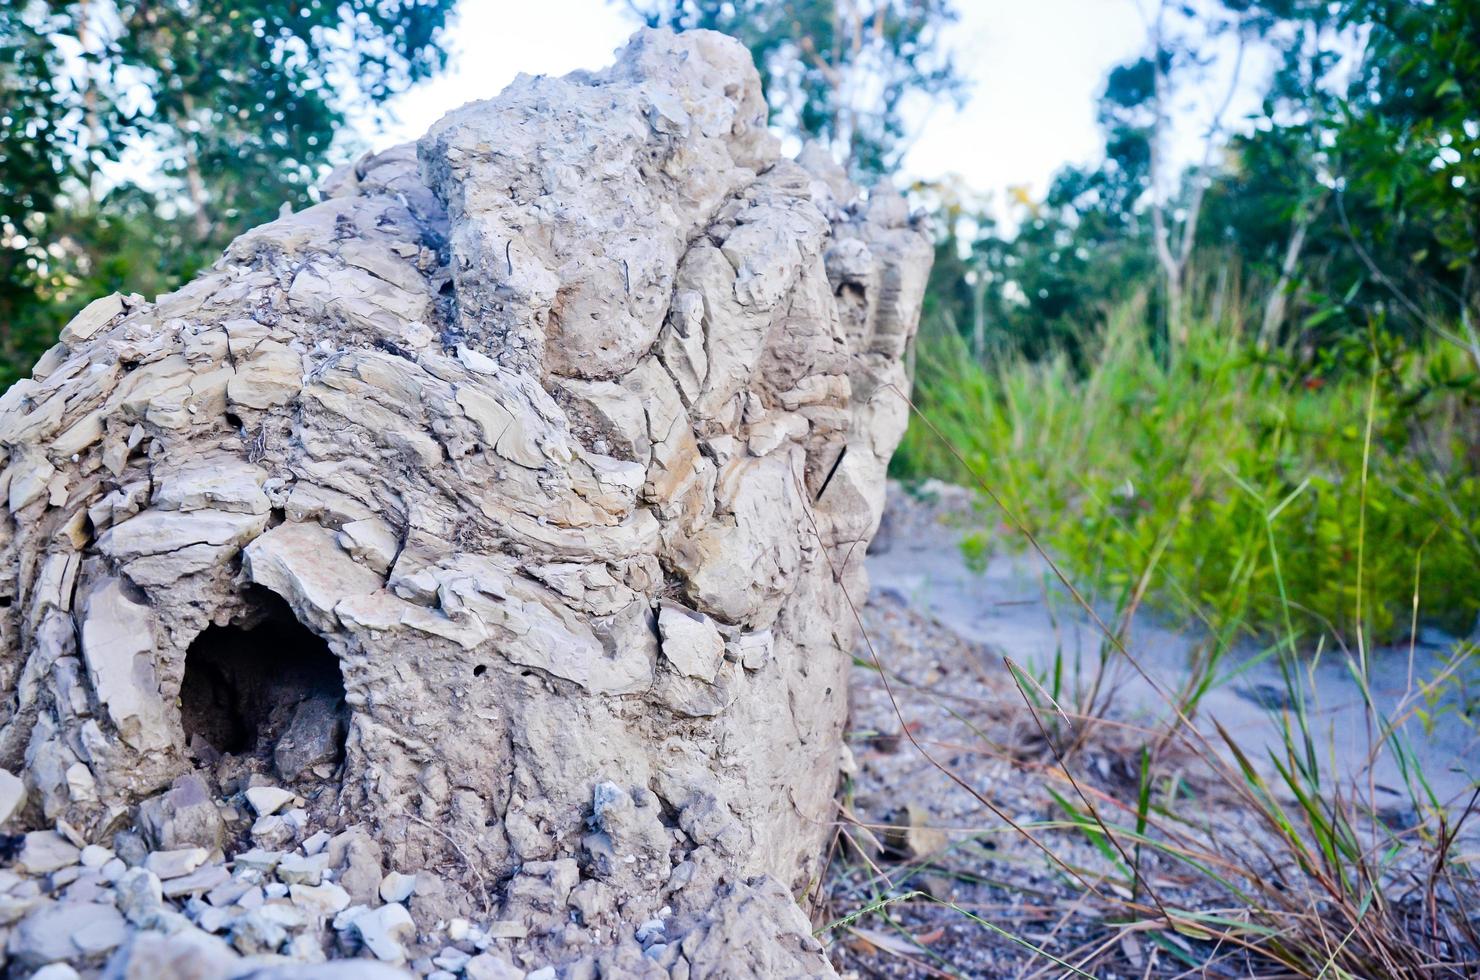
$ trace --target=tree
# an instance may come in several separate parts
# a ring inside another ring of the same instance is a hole
[[[1480,339],[1475,320],[1480,314],[1480,139],[1480,7],[1467,0],[1347,0],[1343,13],[1348,22],[1369,25],[1367,52],[1351,84],[1346,121],[1334,139],[1342,188],[1339,198],[1343,229],[1375,285],[1407,316],[1440,334],[1449,332],[1440,320],[1457,321],[1461,334],[1458,338],[1480,370]],[[1369,226],[1350,219],[1348,197],[1366,198],[1384,219]]]
[[[711,29],[729,34],[744,42],[754,55],[772,111],[772,122],[798,138],[823,140],[856,177],[876,178],[896,169],[909,140],[906,107],[914,97],[960,99],[964,94],[964,82],[941,38],[941,31],[958,18],[951,0],[627,0],[628,7],[649,26],[678,30]]]
[[[49,259],[45,240],[46,218],[58,209],[68,168],[70,142],[67,135],[68,94],[53,72],[55,57],[47,35],[58,19],[41,7],[30,11],[27,17],[19,5],[0,7],[0,362],[11,365],[18,347],[36,351],[51,333],[37,304],[36,291]],[[15,374],[9,373],[1,380],[8,382]]]
[[[0,372],[7,381],[22,372],[70,311],[116,276],[120,245],[137,271],[123,280],[167,287],[188,277],[238,232],[274,215],[282,205],[302,207],[331,161],[331,145],[350,104],[376,104],[444,65],[440,36],[455,0],[183,0],[167,4],[141,0],[33,0],[0,7],[0,105],[0,184],[12,209],[2,215]]]

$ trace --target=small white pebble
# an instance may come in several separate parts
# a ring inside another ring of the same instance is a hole
[[[448,946],[442,949],[440,953],[432,958],[432,963],[441,969],[453,972],[461,972],[471,958],[471,955],[455,947]]]
[[[415,888],[416,879],[415,875],[408,875],[393,871],[384,876],[379,888],[379,895],[386,903],[403,902],[410,898]]]
[[[244,793],[248,803],[259,817],[263,817],[273,814],[293,799],[293,793],[278,787],[268,786],[251,787]]]
[[[101,868],[114,858],[114,854],[109,848],[91,844],[83,848],[80,855],[80,862],[84,867],[94,869]]]
[[[368,905],[352,905],[336,915],[332,922],[334,929],[342,931],[348,929],[357,917],[369,911]]]

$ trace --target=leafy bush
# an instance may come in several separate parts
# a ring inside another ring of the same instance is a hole
[[[1018,521],[1074,573],[1116,595],[1143,584],[1148,602],[1223,630],[1233,626],[1262,636],[1286,631],[1281,583],[1302,642],[1313,643],[1320,634],[1349,641],[1359,620],[1380,641],[1408,633],[1416,585],[1423,620],[1467,633],[1480,606],[1480,467],[1476,381],[1460,351],[1446,346],[1419,352],[1390,341],[1379,331],[1314,356],[1265,355],[1226,325],[1202,324],[1170,360],[1152,349],[1139,307],[1121,307],[1101,339],[1085,342],[1081,372],[1063,354],[1032,362],[1013,358],[984,369],[971,360],[955,333],[939,330],[922,338],[916,399],[920,411],[895,462],[900,477],[938,476],[971,483],[967,465],[983,478],[1016,518],[1002,515],[969,546],[1022,544]]]

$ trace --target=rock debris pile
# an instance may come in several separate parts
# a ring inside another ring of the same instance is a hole
[[[156,302],[114,295],[87,306],[28,378],[0,398],[0,496],[9,506],[0,537],[0,793],[16,864],[0,885],[7,953],[17,968],[158,977],[193,956],[224,977],[277,968],[246,957],[363,956],[441,976],[798,976],[830,972],[792,895],[816,874],[839,766],[854,623],[847,596],[863,597],[863,556],[883,506],[885,467],[906,423],[902,358],[915,329],[932,247],[895,193],[860,194],[822,151],[781,159],[749,53],[720,34],[643,31],[602,72],[518,79],[499,97],[452,112],[418,143],[368,157],[330,179],[323,202],[243,234],[209,272]]]
[[[497,980],[556,977],[550,964],[525,970],[534,957],[517,953],[517,942],[529,936],[531,919],[433,918],[420,930],[416,919],[429,895],[435,905],[445,886],[433,872],[382,872],[382,849],[363,827],[307,833],[306,800],[278,786],[253,785],[232,800],[216,802],[204,796],[201,776],[181,776],[170,792],[182,801],[200,800],[144,833],[125,831],[114,836],[113,847],[91,844],[65,820],[54,830],[35,830],[12,839],[12,866],[0,873],[0,921],[11,928],[3,950],[12,971],[59,980],[102,969],[102,976],[145,980],[182,975],[193,977],[326,978],[349,976],[321,963],[359,956],[354,977],[402,978],[406,967],[431,980]],[[157,840],[188,838],[214,820],[218,828],[244,819],[253,845],[226,862],[219,848],[196,846],[150,850]],[[634,929],[634,938],[650,959],[663,955],[670,908]],[[581,876],[577,861],[569,859],[524,868],[569,893]],[[279,821],[302,843],[279,850],[260,846],[264,838],[278,839]],[[526,899],[549,900],[541,889],[525,887]]]

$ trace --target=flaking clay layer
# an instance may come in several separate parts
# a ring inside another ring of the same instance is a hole
[[[321,203],[245,233],[197,280],[154,301],[118,295],[94,302],[0,405],[7,519],[0,528],[0,762],[15,778],[0,783],[25,885],[4,899],[11,960],[30,969],[56,959],[138,977],[178,956],[246,976],[240,957],[362,957],[465,976],[773,976],[831,974],[794,895],[817,875],[841,758],[855,600],[866,594],[862,558],[882,512],[886,466],[907,422],[904,367],[933,250],[896,193],[861,194],[821,149],[782,159],[747,50],[718,33],[641,31],[603,72],[519,78],[498,97],[453,111],[417,143],[368,156],[330,178]]]

